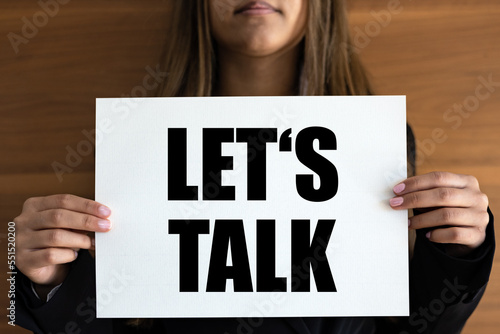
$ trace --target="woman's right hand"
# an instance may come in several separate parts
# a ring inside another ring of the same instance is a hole
[[[89,236],[89,232],[108,232],[111,227],[111,222],[107,219],[111,213],[110,209],[94,201],[72,195],[65,194],[30,198],[24,202],[22,213],[14,219],[16,226],[16,267],[33,282],[39,285],[50,287],[62,283],[69,271],[68,264],[76,259],[79,249],[92,249],[94,244],[93,237]]]

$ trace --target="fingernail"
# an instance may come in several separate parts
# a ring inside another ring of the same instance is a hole
[[[91,245],[94,246],[95,246],[95,240],[93,237],[91,240]]]
[[[411,220],[409,219],[408,219],[408,226],[409,228],[411,224]]]
[[[431,232],[430,231],[426,233],[426,236],[429,240],[430,238]]]
[[[75,257],[76,259],[78,256],[78,252],[76,251],[74,251]]]
[[[110,228],[111,224],[109,220],[101,220],[97,222],[99,223],[98,224],[99,228],[107,230],[111,229]]]
[[[111,210],[108,207],[104,206],[101,205],[98,209],[99,213],[104,216],[109,216],[111,214]]]
[[[398,193],[402,192],[405,188],[405,184],[403,183],[401,183],[397,185],[393,188],[394,193]]]
[[[390,199],[390,205],[394,207],[395,206],[400,206],[403,202],[403,198],[401,197],[398,197]]]

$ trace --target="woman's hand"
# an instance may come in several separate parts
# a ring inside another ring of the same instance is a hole
[[[112,226],[108,218],[111,213],[110,209],[94,201],[71,195],[53,195],[53,196],[30,198],[24,202],[22,213],[13,220],[16,224],[16,267],[34,283],[50,287],[55,286],[63,282],[68,272],[68,264],[76,259],[79,249],[92,249],[94,244],[93,237],[89,236],[88,232],[108,232]]]
[[[489,221],[488,209],[488,197],[480,191],[478,182],[475,177],[444,172],[434,172],[409,178],[394,187],[393,191],[397,196],[390,200],[391,207],[398,210],[417,209],[424,209],[425,213],[409,218],[409,228],[416,230],[426,228],[432,229],[426,235],[431,242],[446,244],[446,253],[455,256],[465,256],[481,245],[485,241],[486,227]]]

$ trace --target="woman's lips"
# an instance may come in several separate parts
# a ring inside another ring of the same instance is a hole
[[[263,15],[275,13],[279,12],[280,11],[273,7],[271,5],[264,1],[253,1],[235,10],[235,14],[250,15]]]

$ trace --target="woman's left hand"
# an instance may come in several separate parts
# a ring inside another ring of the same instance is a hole
[[[446,244],[446,252],[453,256],[465,256],[481,245],[484,241],[486,236],[486,227],[489,221],[488,206],[488,197],[480,191],[478,180],[474,176],[456,174],[445,172],[433,172],[427,174],[408,178],[394,187],[395,197],[390,200],[391,207],[396,210],[423,209],[424,213],[409,218],[409,228],[417,230],[427,228],[432,229],[426,235],[429,240],[436,243]]]

